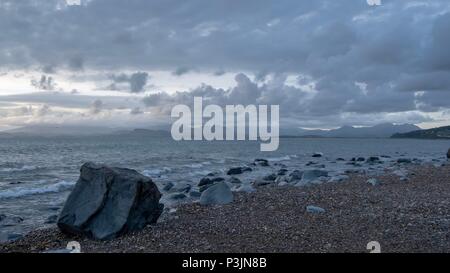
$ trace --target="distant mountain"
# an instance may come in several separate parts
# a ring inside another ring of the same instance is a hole
[[[313,137],[346,138],[388,138],[397,133],[404,133],[422,129],[416,125],[410,124],[404,124],[398,125],[389,123],[385,123],[369,127],[362,127],[344,126],[337,129],[327,130],[313,130],[299,129],[295,132],[291,130],[285,134],[282,131],[282,135],[285,135],[301,137]]]
[[[101,135],[110,134],[117,131],[117,129],[105,127],[93,126],[86,126],[64,125],[30,125],[10,130],[1,133],[11,136],[38,136],[42,137],[61,136],[78,136]]]
[[[393,133],[392,138],[409,138],[430,139],[450,139],[450,126],[443,126],[445,127],[441,127],[423,130],[417,130],[405,133],[400,133],[394,134]]]
[[[66,136],[91,136],[114,135],[147,136],[170,136],[170,132],[166,130],[160,129],[150,130],[152,129],[138,129],[118,128],[114,128],[98,126],[67,125],[29,125],[26,126],[6,131],[0,132],[0,138],[25,137],[43,137]]]

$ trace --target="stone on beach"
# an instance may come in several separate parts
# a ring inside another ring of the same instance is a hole
[[[187,196],[183,193],[173,193],[169,195],[169,199],[174,200],[181,200],[186,198]]]
[[[410,163],[413,161],[411,159],[407,158],[399,158],[398,160],[397,158],[397,163]]]
[[[277,175],[282,176],[282,175],[286,175],[288,171],[287,169],[283,168],[279,170],[278,169]]]
[[[201,194],[200,200],[200,204],[203,205],[224,204],[230,203],[234,200],[233,194],[231,190],[227,184],[223,182],[219,182],[211,186]]]
[[[273,173],[274,174],[270,174],[264,177],[263,180],[266,181],[275,181],[277,177],[277,175]]]
[[[373,156],[369,157],[366,161],[366,163],[380,163],[380,158],[376,156]]]
[[[306,211],[309,213],[325,213],[325,209],[322,208],[317,206],[309,205],[306,207]]]
[[[256,191],[256,189],[255,189],[249,184],[244,184],[240,186],[237,190],[239,192],[251,193]]]
[[[248,167],[233,167],[231,168],[227,171],[227,175],[234,175],[243,174],[241,173],[252,171],[252,169]]]
[[[311,181],[316,179],[320,177],[324,177],[328,176],[328,172],[323,170],[308,170],[303,172],[301,180],[304,181]]]
[[[161,195],[157,187],[150,178],[140,174],[134,170],[122,168],[113,168],[92,163],[86,163],[81,168],[80,177],[69,196],[59,217],[57,224],[62,232],[71,234],[82,235],[99,240],[111,239],[132,231],[139,230],[157,221],[163,210],[164,205],[159,203]]]
[[[295,170],[291,172],[288,176],[288,182],[298,181],[302,179],[303,173],[304,172],[297,170]]]
[[[209,176],[202,178],[198,184],[199,187],[206,185],[213,184],[217,182],[221,182],[226,180],[225,179],[221,177],[212,177]]]
[[[319,153],[315,153],[311,156],[317,158],[319,157],[322,157],[323,155],[323,153],[317,152]]]
[[[450,148],[447,153],[447,159],[450,159]]]
[[[268,167],[269,165],[269,164],[268,160],[264,159],[255,159],[254,162],[255,165],[263,166],[264,167]]]
[[[368,183],[372,185],[373,186],[375,186],[379,184],[378,180],[374,178],[370,178],[372,179],[368,179],[367,182]]]
[[[253,182],[253,184],[255,187],[259,187],[268,185],[273,183],[273,181],[263,180],[257,180]]]
[[[230,177],[230,179],[228,181],[229,183],[234,184],[241,184],[242,182],[241,180],[235,177]]]
[[[164,191],[168,191],[172,189],[174,185],[172,182],[170,182],[166,184],[163,188]]]

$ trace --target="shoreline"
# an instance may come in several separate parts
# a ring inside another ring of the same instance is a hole
[[[440,167],[412,165],[408,167],[409,172],[408,181],[401,180],[399,176],[391,172],[376,177],[378,183],[374,186],[366,181],[373,177],[354,173],[346,181],[335,183],[327,183],[302,187],[268,185],[260,187],[253,193],[235,192],[235,201],[229,204],[218,206],[202,206],[197,203],[179,205],[176,210],[154,225],[149,226],[141,231],[108,241],[96,241],[62,234],[57,228],[32,231],[16,241],[0,244],[0,252],[42,252],[64,248],[69,241],[80,241],[82,252],[158,252],[169,253],[186,252],[190,253],[205,252],[369,252],[366,248],[368,241],[378,241],[381,245],[381,252],[450,252],[450,165]],[[315,206],[325,209],[323,213],[307,212],[306,206]]]

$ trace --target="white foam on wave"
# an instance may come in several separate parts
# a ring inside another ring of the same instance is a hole
[[[14,167],[0,168],[0,173],[4,172],[11,172],[24,171],[28,171],[37,169],[39,167],[33,166],[23,165],[25,166],[19,167]]]
[[[201,168],[207,165],[211,165],[212,163],[208,161],[204,161],[206,162],[195,163],[189,164],[184,165],[184,167],[196,169],[199,168]]]
[[[159,175],[167,173],[169,173],[172,169],[168,167],[162,167],[164,168],[148,170],[144,170],[142,173],[146,176],[150,176]]]
[[[42,194],[51,193],[56,193],[68,190],[72,188],[75,184],[75,182],[62,181],[52,184],[45,185],[37,187],[18,187],[11,189],[5,190],[0,192],[0,199],[16,198],[25,196]]]
[[[268,158],[268,160],[272,162],[287,161],[297,157],[296,155],[289,155],[281,157]]]

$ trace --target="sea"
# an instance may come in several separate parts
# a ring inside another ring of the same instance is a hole
[[[55,226],[54,220],[62,208],[67,197],[79,177],[79,170],[84,162],[93,162],[118,167],[132,168],[149,177],[157,184],[163,194],[162,201],[168,209],[184,202],[196,202],[199,198],[188,195],[185,199],[172,200],[170,193],[163,190],[164,186],[170,183],[177,185],[191,185],[191,191],[198,191],[197,185],[201,178],[210,173],[225,177],[228,168],[240,166],[252,166],[254,171],[237,176],[245,185],[253,181],[282,168],[293,170],[321,169],[329,171],[329,183],[341,181],[332,177],[341,177],[350,170],[362,172],[372,175],[380,174],[390,169],[402,170],[403,166],[396,161],[400,158],[410,159],[416,164],[433,164],[438,166],[446,163],[446,153],[450,146],[450,140],[385,139],[311,138],[281,138],[279,149],[273,152],[261,152],[259,141],[173,141],[170,136],[158,135],[148,135],[118,134],[98,136],[22,137],[0,139],[0,220],[0,241],[17,238],[31,230]],[[351,158],[377,156],[381,159],[381,164],[352,164]],[[269,160],[270,167],[260,167],[251,165],[257,157]],[[313,157],[312,154],[321,154],[321,157]]]

